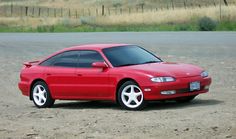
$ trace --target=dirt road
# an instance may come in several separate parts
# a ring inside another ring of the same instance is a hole
[[[0,34],[0,138],[103,138],[170,138],[229,138],[236,139],[236,33],[232,32],[212,32],[208,33],[176,32],[162,32],[160,33],[58,33],[46,34],[14,33],[11,34],[5,33]],[[63,101],[56,101],[55,106],[49,109],[37,109],[27,97],[22,96],[17,86],[19,78],[19,73],[23,62],[42,58],[61,48],[68,47],[72,45],[90,43],[111,43],[129,43],[141,45],[159,55],[165,61],[172,61],[196,64],[208,70],[213,79],[213,83],[208,94],[199,95],[195,100],[188,104],[179,104],[171,102],[167,103],[154,102],[150,103],[144,111],[131,111],[121,110],[119,106],[110,102]]]

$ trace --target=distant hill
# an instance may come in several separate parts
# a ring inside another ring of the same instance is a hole
[[[0,0],[0,32],[71,32],[104,31],[196,31],[201,29],[200,25],[208,28],[208,26],[213,26],[213,30],[236,31],[236,0]]]
[[[81,8],[98,7],[104,5],[105,7],[116,8],[140,7],[151,8],[161,8],[190,7],[196,6],[199,7],[203,7],[207,6],[218,5],[220,2],[220,0],[0,0],[0,4],[2,5],[14,3],[12,4],[36,6],[57,7],[72,8],[77,9]],[[231,4],[235,4],[236,6],[236,0],[221,0],[221,3],[230,5]]]

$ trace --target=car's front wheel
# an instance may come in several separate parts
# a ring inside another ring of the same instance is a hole
[[[46,83],[42,82],[43,81],[40,81],[36,82],[33,86],[33,87],[31,91],[33,101],[36,107],[37,106],[39,108],[43,108],[50,107],[54,104],[55,100],[53,99],[52,98],[49,90]]]
[[[118,101],[121,106],[126,109],[133,110],[137,110],[142,109],[145,105],[146,103],[144,99],[144,95],[142,91],[138,85],[138,84],[132,81],[128,81],[124,83],[120,86],[120,87],[118,91]]]

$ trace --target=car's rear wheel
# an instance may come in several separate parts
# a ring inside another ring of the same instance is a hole
[[[176,102],[181,103],[186,103],[191,101],[198,95],[195,95],[193,96],[182,97],[177,99],[176,98]]]
[[[41,108],[51,107],[54,104],[55,100],[53,99],[52,98],[49,90],[45,82],[40,81],[36,82],[33,86],[33,87],[31,91],[33,101],[36,107]]]
[[[124,108],[130,110],[138,110],[142,109],[145,105],[146,103],[144,99],[144,95],[142,91],[138,85],[138,84],[132,81],[128,81],[124,83],[123,83],[120,87],[118,91],[118,98],[117,98],[120,105]]]

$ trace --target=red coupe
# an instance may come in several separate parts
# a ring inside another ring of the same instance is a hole
[[[179,102],[188,102],[194,99],[199,94],[208,92],[211,83],[211,79],[208,75],[208,73],[198,66],[187,64],[164,62],[159,58],[150,52],[141,47],[135,45],[121,44],[93,44],[89,45],[84,45],[67,48],[53,54],[47,58],[39,61],[26,62],[20,74],[20,81],[18,85],[23,95],[28,96],[38,108],[50,107],[53,105],[56,99],[63,100],[110,100],[118,103],[124,108],[134,110],[140,109],[144,107],[147,101],[154,100],[175,100]]]

